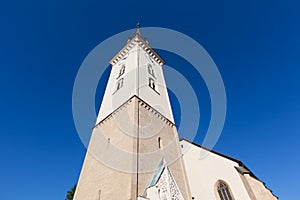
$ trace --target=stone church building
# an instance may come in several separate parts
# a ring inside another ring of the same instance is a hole
[[[112,68],[96,123],[93,129],[92,133],[78,182],[74,200],[204,200],[270,200],[277,199],[261,180],[256,177],[241,161],[206,148],[185,139],[179,139],[170,104],[162,68],[165,62],[150,46],[147,40],[142,37],[138,26],[136,32],[125,45],[110,61]],[[200,151],[208,152],[206,158],[199,158]]]

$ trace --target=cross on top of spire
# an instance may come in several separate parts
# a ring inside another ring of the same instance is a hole
[[[136,26],[136,34],[141,34],[140,29],[140,23],[138,22]]]
[[[136,30],[133,36],[128,38],[126,45],[111,59],[109,63],[113,66],[114,65],[126,54],[127,54],[130,49],[137,44],[141,46],[149,55],[153,60],[157,61],[158,64],[162,66],[165,62],[150,46],[148,40],[142,36],[140,29],[140,25],[139,21],[136,25]]]

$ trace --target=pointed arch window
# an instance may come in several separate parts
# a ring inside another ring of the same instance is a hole
[[[149,77],[149,87],[153,89],[157,94],[160,94],[157,89],[158,89],[155,84],[155,80],[153,78]]]
[[[149,79],[149,87],[151,87],[154,91],[155,89],[155,84],[154,79],[150,78]]]
[[[224,200],[234,200],[229,187],[224,181],[219,181],[217,184],[217,193],[219,198],[217,199]]]
[[[127,66],[123,65],[122,65],[120,69],[118,77],[115,79],[119,79],[125,72],[125,67]]]
[[[122,86],[123,88],[123,80],[125,79],[121,78],[117,83],[117,90],[119,90]]]
[[[113,93],[113,96],[121,87],[122,89],[123,85],[124,79],[122,78],[118,80],[116,84],[116,89]]]
[[[155,72],[154,74],[154,69],[153,69],[151,64],[146,65],[148,66],[148,72],[152,77],[156,79]]]

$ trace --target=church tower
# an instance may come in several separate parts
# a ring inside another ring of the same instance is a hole
[[[165,62],[149,45],[148,41],[142,37],[138,24],[136,31],[133,37],[129,39],[124,47],[111,59],[110,63],[112,68],[96,123],[93,129],[86,155],[82,168],[74,198],[76,200],[129,200],[144,199],[157,200],[161,199],[170,200],[176,199],[181,200],[192,199],[180,148],[177,130],[174,121],[162,68]]]

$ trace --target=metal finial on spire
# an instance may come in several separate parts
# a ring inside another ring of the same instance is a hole
[[[141,34],[140,29],[140,23],[138,22],[136,26],[136,32],[137,34]]]

